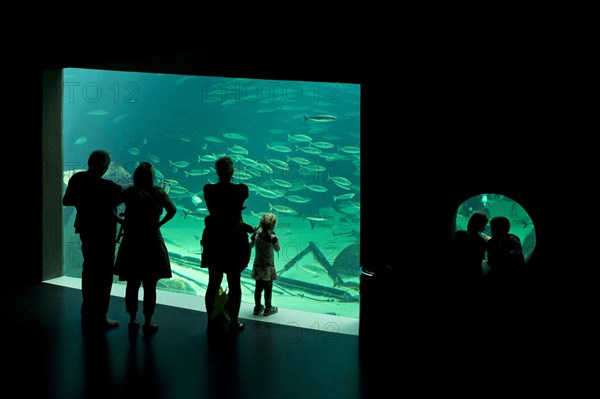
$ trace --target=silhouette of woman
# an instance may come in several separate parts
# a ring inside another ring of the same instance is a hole
[[[228,290],[228,297],[227,308],[230,320],[229,325],[224,327],[235,334],[244,328],[244,324],[238,321],[238,317],[241,303],[241,287],[240,276],[242,271],[247,267],[250,256],[250,246],[248,237],[254,230],[251,226],[243,222],[242,211],[245,207],[244,203],[249,195],[248,187],[244,184],[235,184],[231,182],[234,171],[234,164],[232,158],[228,156],[224,156],[216,160],[215,167],[219,180],[216,184],[207,183],[203,189],[204,198],[209,214],[205,219],[205,226],[201,242],[203,250],[202,257],[202,266],[209,268],[209,280],[205,298],[205,302],[208,318],[208,333],[217,332],[221,326],[217,324],[213,317],[216,296],[223,279],[223,274],[227,274]]]
[[[133,175],[134,185],[123,190],[119,203],[125,203],[124,232],[122,242],[119,248],[115,266],[115,274],[119,276],[119,281],[127,281],[125,300],[126,310],[130,317],[129,329],[135,332],[140,326],[136,317],[138,305],[138,293],[143,282],[144,291],[143,310],[145,322],[142,328],[145,334],[150,334],[158,331],[158,326],[152,322],[156,304],[156,288],[159,279],[172,277],[170,262],[166,246],[159,228],[173,218],[176,213],[176,208],[166,192],[162,188],[155,185],[155,176],[153,167],[150,163],[142,162],[136,169]],[[163,210],[167,211],[162,218]]]

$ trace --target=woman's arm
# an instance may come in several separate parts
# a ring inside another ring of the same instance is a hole
[[[162,191],[161,196],[162,194],[163,208],[165,209],[166,213],[163,218],[159,221],[159,227],[160,227],[166,223],[174,217],[176,213],[176,207],[168,195],[164,190],[160,190]]]

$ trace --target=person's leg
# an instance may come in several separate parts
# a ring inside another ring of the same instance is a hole
[[[101,323],[106,323],[110,321],[110,326],[118,326],[119,322],[107,319],[107,315],[110,302],[110,295],[112,287],[115,245],[110,236],[100,237],[96,234],[82,233],[80,235],[82,245],[81,250],[84,258],[82,272],[82,295],[83,299],[81,311],[84,320]]]
[[[227,274],[228,288],[228,297],[227,306],[229,314],[231,326],[235,326],[239,325],[238,320],[239,313],[241,304],[241,274],[238,272],[232,272]]]
[[[145,278],[143,281],[144,296],[143,303],[143,311],[145,319],[144,326],[143,324],[142,328],[145,334],[157,332],[159,326],[151,322],[155,311],[157,294],[156,289],[158,281],[154,276],[150,278]]]
[[[258,280],[256,280],[256,285],[254,295],[255,305],[260,307],[262,299],[262,295],[264,288],[264,281]]]
[[[145,319],[145,324],[152,324],[152,319],[155,311],[157,295],[156,289],[158,281],[155,277],[144,279],[143,284],[144,294],[143,307],[143,311]]]
[[[99,296],[98,301],[99,311],[105,320],[109,320],[108,315],[114,272],[115,252],[116,250],[115,237],[109,235],[104,237],[99,251],[101,252],[100,256],[102,260],[100,267],[98,278],[98,284]]]
[[[266,308],[270,308],[272,305],[272,289],[273,285],[272,281],[264,281],[264,286],[265,306]]]
[[[223,272],[219,268],[213,267],[209,267],[209,279],[207,288],[205,296],[205,302],[206,310],[209,322],[211,321],[212,313],[214,308],[216,296],[221,285],[223,277]]]
[[[278,308],[274,306],[272,306],[272,290],[273,282],[271,281],[267,281],[269,282],[265,282],[265,309],[263,314],[264,316],[268,316],[274,314],[278,312]]]
[[[126,288],[125,299],[126,311],[130,317],[130,324],[136,324],[137,320],[138,300],[138,295],[140,287],[142,283],[141,280],[130,277],[127,281]]]
[[[259,315],[262,310],[264,310],[264,308],[262,304],[261,304],[263,289],[264,291],[264,284],[265,282],[260,280],[256,280],[255,290],[254,295],[255,305],[253,313],[255,315]]]
[[[94,283],[95,279],[94,271],[97,269],[97,265],[95,264],[96,254],[93,237],[88,234],[80,232],[81,248],[83,258],[81,284],[82,301],[81,310],[81,314],[83,322],[94,321],[98,321],[99,317],[97,307],[95,306],[94,299],[97,295],[94,291],[95,287]]]

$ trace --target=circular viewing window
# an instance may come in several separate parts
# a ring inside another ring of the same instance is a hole
[[[482,211],[488,213],[490,219],[496,216],[504,216],[508,218],[510,222],[510,233],[515,234],[521,241],[526,263],[533,253],[536,243],[535,227],[531,218],[525,209],[517,202],[503,195],[487,193],[474,196],[468,199],[459,206],[456,217],[456,230],[466,230],[468,220],[472,213],[476,211]],[[483,233],[491,235],[489,223]]]

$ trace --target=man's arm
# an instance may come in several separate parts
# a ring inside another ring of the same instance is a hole
[[[78,187],[78,178],[74,175],[69,181],[68,185],[62,200],[63,206],[75,206],[79,205],[79,199],[80,197]]]

